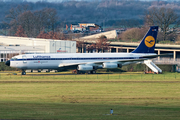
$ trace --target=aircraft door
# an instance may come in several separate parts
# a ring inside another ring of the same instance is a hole
[[[22,57],[24,65],[25,64],[27,63],[27,59],[26,55],[23,55]]]

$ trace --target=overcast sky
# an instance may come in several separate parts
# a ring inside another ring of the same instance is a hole
[[[30,2],[30,1],[33,2],[42,1],[44,0],[26,0]],[[60,2],[63,0],[47,0],[49,2],[61,1]]]
[[[31,2],[44,1],[52,2],[56,2],[69,1],[74,1],[72,0],[27,0],[25,1]],[[139,0],[142,1],[159,1],[157,0]],[[180,1],[178,0],[160,0],[163,1]],[[89,0],[74,0],[77,1],[91,1]],[[9,0],[3,0],[6,1],[11,1]],[[96,0],[92,0],[94,1]],[[101,0],[97,0],[99,1]]]
[[[54,2],[59,1],[57,2],[61,1],[59,2],[64,1],[74,1],[72,0],[46,0],[49,2]],[[29,1],[35,2],[40,1],[44,1],[42,0],[26,0]],[[153,1],[151,0],[140,0],[143,1]],[[75,0],[78,1],[84,1],[82,0]],[[163,0],[161,1],[165,1],[167,0]],[[87,0],[83,0],[85,1]],[[153,0],[155,1],[157,0]]]
[[[27,0],[25,1],[32,2],[42,1],[55,2],[68,1],[74,1],[72,0]],[[139,0],[142,1],[153,1],[151,0]],[[84,1],[82,0],[75,0],[78,1]],[[167,0],[160,0],[163,1],[169,1]],[[180,1],[178,0],[173,0],[175,1]],[[8,0],[3,0],[6,1],[10,1]],[[152,0],[155,1],[159,1],[157,0]],[[86,1],[88,0],[83,0]],[[90,1],[91,0],[89,0],[89,1]],[[171,0],[171,1],[172,1],[172,0]]]

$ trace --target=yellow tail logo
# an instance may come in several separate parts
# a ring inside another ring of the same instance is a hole
[[[144,41],[146,46],[149,47],[149,48],[154,46],[155,42],[155,41],[154,37],[150,36],[147,36]]]

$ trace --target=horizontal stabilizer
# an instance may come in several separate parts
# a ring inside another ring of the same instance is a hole
[[[140,57],[142,58],[154,58],[162,56],[165,57],[166,56],[170,56],[174,54],[170,53],[167,53],[169,54],[165,54],[155,55],[150,55]]]

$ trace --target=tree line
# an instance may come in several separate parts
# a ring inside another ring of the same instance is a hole
[[[13,2],[0,2],[0,8],[1,6],[0,15],[0,19],[1,25],[0,27],[6,27],[2,23],[2,21],[8,22],[8,20],[4,18],[9,12],[10,9],[15,8],[19,5],[20,6],[24,6],[28,5],[28,10],[33,11],[31,12],[42,10],[45,8],[48,8],[55,9],[57,13],[58,18],[57,23],[65,26],[65,24],[77,23],[82,22],[91,22],[96,23],[102,26],[104,25],[107,26],[119,26],[124,25],[127,27],[132,27],[135,25],[129,23],[136,23],[136,25],[142,25],[143,23],[143,15],[144,17],[146,11],[151,8],[155,6],[167,7],[170,8],[174,9],[176,13],[180,14],[180,2],[174,1],[175,2],[161,1],[160,2],[154,1],[149,2],[134,0],[136,1],[128,0],[103,0],[101,1],[71,1],[55,3],[51,2],[52,3],[46,2],[23,2],[19,3]]]
[[[177,33],[179,30],[180,21],[180,17],[172,8],[158,7],[152,7],[152,8],[148,10],[144,17],[144,24],[142,28],[133,28],[128,30],[119,36],[119,39],[124,40],[132,40],[130,41],[136,40],[134,41],[140,40],[148,29],[149,26],[153,26],[154,25],[159,26],[159,32],[157,38],[157,42],[171,41],[175,43],[178,39],[177,39],[179,35]]]
[[[18,6],[9,10],[9,14],[7,15],[6,16],[6,20],[7,18],[10,22],[6,24],[10,27],[9,31],[9,35],[14,35],[15,33],[18,37],[19,36],[18,32],[23,31],[25,31],[24,35],[22,36],[27,37],[35,37],[39,35],[41,31],[46,30],[47,32],[51,31],[55,32],[54,31],[56,27],[55,27],[57,23],[58,18],[57,15],[56,10],[51,8],[44,8],[41,10],[32,11],[28,10],[28,6]]]
[[[5,15],[5,19],[3,23],[3,27],[5,26],[6,35],[13,35],[21,37],[29,37],[53,39],[69,39],[73,36],[65,36],[62,32],[62,28],[64,28],[66,24],[73,24],[77,19],[79,23],[84,21],[85,23],[84,18],[89,20],[85,22],[102,21],[102,26],[114,26],[118,25],[120,27],[128,28],[133,27],[137,27],[154,25],[158,25],[161,31],[160,36],[158,40],[164,41],[167,39],[173,39],[177,38],[173,31],[168,30],[170,25],[174,28],[178,27],[179,23],[179,13],[180,7],[178,6],[179,2],[176,2],[176,6],[174,3],[162,2],[163,1],[157,2],[129,1],[117,0],[112,0],[108,1],[104,0],[99,2],[75,1],[71,1],[59,3],[55,3],[39,2],[35,3],[25,2],[19,3],[18,6],[11,7]],[[141,34],[135,34],[136,30],[129,30],[122,35],[118,38],[126,40],[130,39],[139,39],[141,36]],[[7,4],[3,1],[0,6]],[[122,17],[127,18],[127,20],[121,19]],[[98,17],[93,15],[98,14]],[[105,17],[107,19],[102,19]],[[130,17],[126,17],[129,15]],[[79,20],[80,16],[81,20]],[[63,17],[66,16],[66,18]]]

